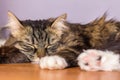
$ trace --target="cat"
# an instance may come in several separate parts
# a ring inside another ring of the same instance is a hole
[[[75,29],[74,24],[70,27],[67,26],[70,25],[66,23],[66,14],[64,14],[56,18],[52,18],[44,20],[28,20],[22,21],[17,18],[13,13],[9,12],[8,11],[8,16],[9,20],[7,25],[5,26],[10,29],[10,36],[3,46],[7,46],[8,47],[12,46],[18,49],[21,54],[23,55],[23,54],[27,56],[28,60],[30,60],[30,62],[34,62],[39,64],[42,69],[63,69],[69,67],[77,66],[77,61],[76,59],[81,51],[83,50],[81,49],[86,49],[89,47],[85,45],[88,43],[83,39],[87,39],[83,37],[78,37],[81,36],[85,36],[83,35],[82,34],[82,27],[79,27],[80,31],[76,28]],[[11,63],[20,63],[17,61],[18,62],[12,61],[8,61]],[[16,57],[16,60],[19,59],[19,57]],[[23,63],[25,59],[23,57]],[[76,27],[79,25],[75,24]],[[13,57],[14,58],[16,56],[13,56]],[[9,53],[8,51],[7,53]],[[12,53],[14,54],[14,52]],[[12,59],[12,56],[11,57]],[[21,63],[21,60],[20,61]]]
[[[118,33],[119,35],[120,26],[120,22],[116,21],[111,19],[111,20],[106,21],[106,15],[103,15],[101,18],[97,19],[94,21],[87,24],[73,23],[66,21],[67,15],[68,14],[64,14],[56,18],[52,18],[44,20],[28,20],[22,21],[17,18],[13,13],[9,12],[8,11],[8,16],[9,20],[7,25],[5,26],[8,27],[10,30],[10,36],[9,38],[4,45],[5,46],[13,46],[18,49],[21,54],[26,56],[30,62],[33,62],[38,63],[41,69],[65,69],[63,68],[78,66],[78,62],[81,60],[77,59],[77,58],[83,51],[84,48],[85,50],[94,48],[95,49],[102,47],[112,36],[114,33],[116,37]],[[8,61],[11,63],[15,63],[17,62]],[[24,61],[26,59],[23,59],[23,63]],[[16,56],[16,60],[18,59]]]

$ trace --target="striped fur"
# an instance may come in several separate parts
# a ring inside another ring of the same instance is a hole
[[[66,19],[66,14],[64,14],[56,18],[44,20],[35,20],[37,21],[29,20],[21,21],[14,15],[10,12],[8,14],[9,20],[8,24],[6,26],[10,29],[11,33],[9,39],[6,41],[5,46],[13,46],[19,50],[22,54],[26,55],[29,60],[31,61],[35,61],[35,59],[39,57],[40,58],[46,56],[51,56],[56,55],[61,57],[65,59],[65,60],[68,64],[67,67],[77,66],[77,62],[76,59],[78,55],[79,55],[82,50],[82,49],[86,49],[88,48],[87,43],[85,40],[84,36],[82,32],[82,29],[85,29],[81,27],[75,28],[76,25],[76,27],[78,26],[77,24],[67,24]]]
[[[29,20],[21,21],[14,15],[10,12],[8,12],[9,21],[7,25],[6,26],[10,29],[11,33],[11,34],[8,40],[6,41],[5,46],[13,46],[19,50],[21,54],[23,54],[27,56],[27,57],[30,61],[34,61],[36,58],[40,58],[47,56],[56,56],[56,55],[61,57],[64,58],[68,65],[66,66],[68,67],[77,66],[77,58],[79,54],[83,51],[83,49],[97,48],[101,47],[111,38],[114,33],[116,37],[116,38],[120,36],[116,34],[119,33],[120,29],[120,23],[116,21],[112,20],[110,20],[106,21],[106,15],[105,15],[99,19],[97,19],[94,21],[84,25],[75,23],[72,23],[66,22],[66,14],[64,14],[56,18],[54,18],[43,20]],[[13,63],[15,62],[10,62]],[[17,56],[16,58],[18,58]]]

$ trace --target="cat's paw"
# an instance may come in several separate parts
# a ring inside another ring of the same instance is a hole
[[[59,56],[46,56],[40,59],[40,61],[39,66],[40,64],[41,69],[52,69],[50,70],[55,69],[63,69],[67,67],[68,65],[65,59]]]
[[[104,51],[102,51],[94,49],[87,49],[89,50],[84,50],[78,57],[78,59],[77,57],[79,67],[84,70],[89,71],[96,71],[101,69],[101,64],[102,56],[104,53]]]

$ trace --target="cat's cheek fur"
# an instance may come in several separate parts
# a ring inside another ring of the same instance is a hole
[[[58,69],[63,69],[67,67],[68,65],[65,59],[59,56],[55,55],[56,56],[46,56],[40,59],[40,60],[39,64],[41,69],[51,69],[49,70]]]

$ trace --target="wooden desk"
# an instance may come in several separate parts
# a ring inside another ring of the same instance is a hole
[[[78,67],[74,68],[72,68],[61,70],[41,70],[38,65],[34,64],[0,64],[0,80],[120,80],[120,72],[88,72],[80,70]]]

